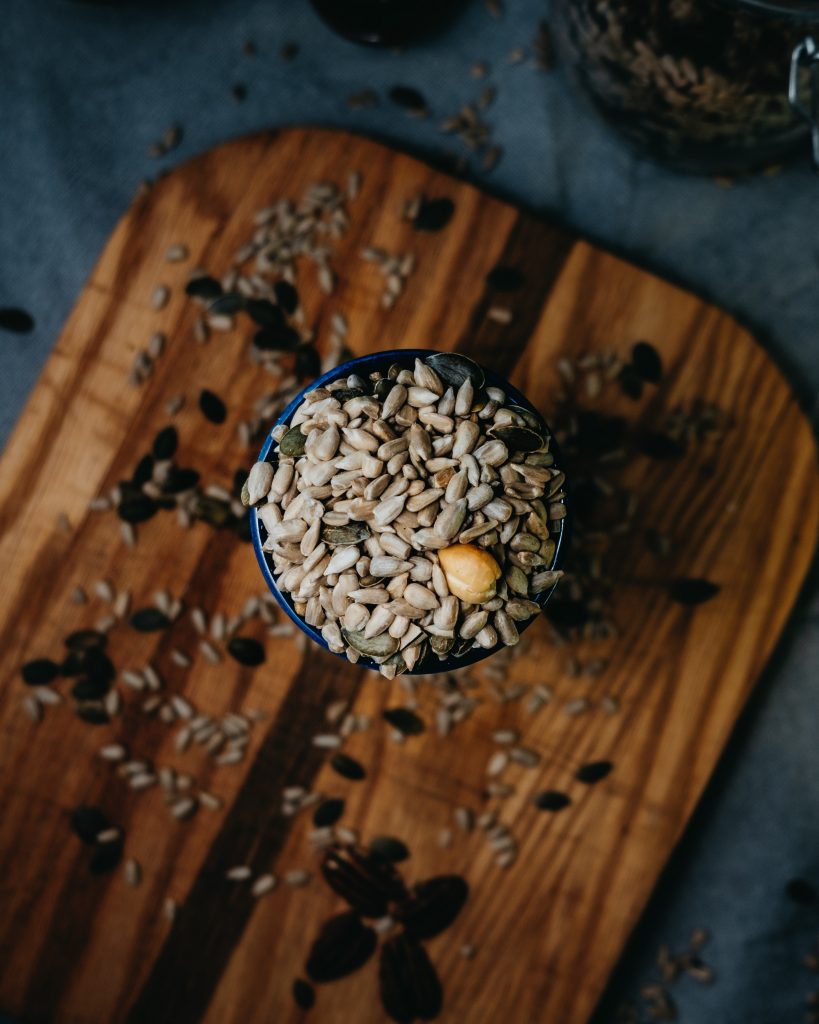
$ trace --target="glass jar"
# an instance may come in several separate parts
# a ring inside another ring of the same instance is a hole
[[[819,0],[553,0],[554,29],[563,60],[606,118],[634,142],[681,169],[712,173],[733,173],[775,163],[804,147],[812,131],[815,159],[819,161],[819,132],[811,125],[819,111]]]

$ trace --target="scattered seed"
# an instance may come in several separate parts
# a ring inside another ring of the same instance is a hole
[[[570,805],[571,801],[567,795],[561,792],[552,790],[546,790],[536,795],[533,800],[534,805],[540,810],[553,811],[559,811]]]
[[[338,752],[330,760],[330,765],[336,773],[352,781],[359,781],[365,778],[366,774],[365,770],[361,764],[348,755]]]
[[[0,330],[3,330],[14,333],[31,333],[34,329],[35,323],[33,317],[23,309],[11,307],[0,308]]]
[[[283,878],[287,885],[293,887],[301,887],[307,884],[310,880],[310,873],[302,869],[291,869],[284,873]]]

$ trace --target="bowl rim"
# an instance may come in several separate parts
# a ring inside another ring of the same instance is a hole
[[[367,367],[368,373],[384,364],[408,361],[410,369],[415,359],[442,352],[437,349],[405,348],[375,352],[355,357],[327,371],[299,391],[272,424],[259,453],[257,461],[266,461],[274,442],[273,431],[282,424],[288,424],[307,393]],[[307,637],[333,656],[349,661],[345,653],[331,651],[320,630],[306,623],[296,612],[289,598],[282,593],[262,548],[261,528],[256,506],[250,509],[250,528],[253,546],[257,561],[268,588],[281,608]],[[423,668],[430,659],[426,656],[411,670],[406,670],[403,674],[420,676],[442,674],[475,664],[507,647],[500,642],[491,649],[472,647],[463,656],[440,659]],[[507,380],[471,357],[484,372],[487,384],[501,388],[513,402],[535,415],[543,424],[551,439],[550,450],[555,456],[555,464],[565,472],[564,462],[552,430],[545,418],[525,396]],[[568,480],[564,500],[567,510],[566,516],[562,519],[550,570],[558,570],[563,563],[570,535],[571,507]],[[556,582],[552,587],[531,598],[543,611],[556,587]],[[361,655],[356,665],[378,672],[379,666],[370,658]],[[516,626],[521,635],[539,616],[535,615]]]

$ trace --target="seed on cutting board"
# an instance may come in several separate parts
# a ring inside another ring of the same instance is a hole
[[[125,861],[123,870],[125,882],[132,887],[137,887],[140,883],[142,879],[142,872],[139,863],[132,857]]]
[[[164,285],[157,285],[154,289],[151,296],[151,307],[155,310],[161,310],[167,305],[170,298],[170,289]]]
[[[565,794],[561,792],[552,790],[547,790],[537,794],[533,799],[533,803],[539,810],[558,811],[568,806],[571,802],[569,797]]]
[[[30,686],[39,686],[46,685],[55,680],[60,673],[60,667],[50,659],[40,658],[25,663],[21,668],[21,674],[24,682]]]
[[[260,898],[270,892],[275,888],[277,880],[273,874],[268,873],[259,876],[254,882],[251,888],[251,895],[255,898]]]
[[[289,886],[294,887],[301,887],[307,884],[310,880],[311,876],[308,871],[301,869],[292,869],[285,872],[283,876],[283,881]]]
[[[165,253],[165,258],[167,262],[172,263],[182,262],[188,258],[189,254],[188,247],[182,243],[178,243],[170,246]]]
[[[335,753],[330,761],[330,765],[336,773],[347,779],[354,781],[359,781],[365,778],[366,774],[365,770],[360,763],[348,755],[341,753]]]
[[[241,664],[253,667],[262,664],[265,660],[265,650],[259,641],[249,637],[235,636],[228,641],[227,649],[233,658]]]
[[[605,778],[611,771],[613,767],[612,763],[608,761],[598,761],[585,764],[577,771],[576,776],[578,781],[588,784],[593,784]]]
[[[199,407],[205,417],[211,422],[218,425],[224,423],[227,415],[227,410],[225,405],[221,398],[213,392],[207,389],[203,389],[200,393],[199,398]]]
[[[251,877],[252,871],[250,867],[245,865],[233,867],[227,870],[225,874],[226,879],[232,881],[243,881]]]
[[[28,717],[35,723],[42,721],[43,715],[43,708],[42,704],[33,693],[27,693],[21,702],[21,706]]]

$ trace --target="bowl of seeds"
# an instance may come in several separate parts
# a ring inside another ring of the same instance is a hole
[[[242,500],[251,507],[251,533],[258,562],[270,590],[295,624],[321,647],[391,678],[401,673],[437,673],[468,665],[518,642],[521,633],[543,609],[559,578],[568,525],[565,475],[547,423],[521,393],[499,377],[458,353],[399,349],[352,360],[317,379],[293,400],[273,427],[243,489]]]

